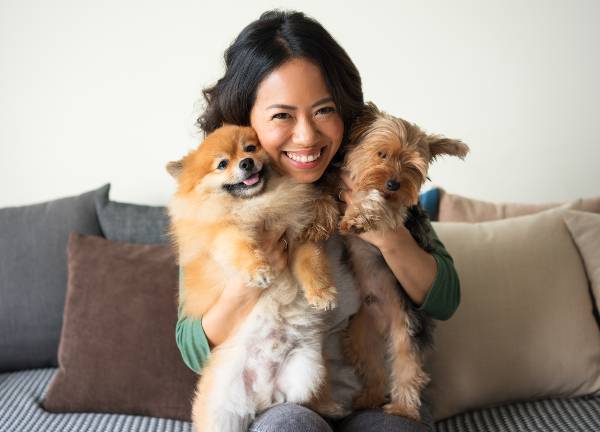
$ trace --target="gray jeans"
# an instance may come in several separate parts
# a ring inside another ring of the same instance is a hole
[[[422,404],[421,415],[421,423],[397,416],[388,415],[379,409],[357,411],[344,418],[337,420],[327,420],[312,410],[296,404],[285,403],[273,407],[260,414],[250,426],[249,432],[387,432],[433,432],[434,428],[429,408],[426,404]]]

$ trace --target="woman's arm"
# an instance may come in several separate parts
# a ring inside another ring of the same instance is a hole
[[[419,305],[419,309],[424,311],[433,318],[440,320],[447,320],[454,314],[460,302],[460,282],[452,259],[428,221],[434,246],[434,250],[430,254],[420,248],[407,229],[403,227],[395,232],[367,232],[359,236],[379,248],[387,264],[414,303]]]
[[[228,282],[217,302],[203,315],[202,320],[183,316],[181,306],[184,289],[184,278],[183,268],[180,266],[179,279],[179,297],[178,320],[176,326],[176,342],[185,364],[191,369],[199,373],[209,356],[211,350],[227,340],[242,324],[257,302],[262,290],[245,286],[242,281],[229,275]],[[259,235],[261,239],[261,249],[275,272],[282,271],[287,265],[287,243],[281,241],[285,233],[271,232],[264,232]]]
[[[178,320],[176,326],[176,342],[185,364],[191,369],[199,373],[209,356],[211,349],[225,341],[242,323],[258,299],[259,294],[258,290],[252,289],[246,290],[242,287],[233,285],[240,283],[233,279],[216,303],[199,319],[184,316],[181,311],[181,301],[178,310]],[[183,291],[184,275],[182,266],[180,267],[179,278],[179,288],[180,300]],[[242,296],[237,293],[247,292],[247,296]]]
[[[452,259],[430,224],[427,220],[432,237],[434,249],[431,254],[420,248],[408,230],[404,226],[393,232],[372,231],[359,234],[361,238],[377,247],[381,252],[388,266],[413,302],[434,319],[447,320],[454,314],[460,302],[460,285],[458,276]],[[343,174],[342,178],[347,189],[340,192],[340,198],[350,206],[352,202],[352,181],[348,176]]]

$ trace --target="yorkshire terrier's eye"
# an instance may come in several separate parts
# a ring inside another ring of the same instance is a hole
[[[217,167],[217,169],[222,170],[226,168],[228,164],[228,160],[226,159],[224,159],[220,161]]]
[[[251,153],[256,151],[256,146],[254,145],[249,145],[244,148],[245,153],[246,152],[247,152]]]
[[[385,159],[386,159],[387,156],[386,153],[382,152],[383,151],[378,151],[378,153],[377,153],[380,158]]]

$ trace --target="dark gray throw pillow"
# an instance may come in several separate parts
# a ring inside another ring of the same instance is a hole
[[[79,195],[27,206],[0,208],[0,372],[52,366],[57,366],[57,354],[62,323],[62,318],[67,282],[67,243],[71,230],[96,236],[101,234],[95,207],[95,196],[108,193],[108,184],[96,190]]]
[[[100,224],[104,237],[110,240],[146,244],[169,244],[168,230],[169,226],[169,219],[166,207],[142,205],[109,201],[110,186],[96,197],[96,208]]]

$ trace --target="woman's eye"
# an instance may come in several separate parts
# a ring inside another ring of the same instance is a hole
[[[320,109],[319,109],[316,114],[319,115],[323,115],[331,113],[336,111],[337,110],[333,107],[325,107]]]
[[[222,170],[226,168],[228,164],[228,160],[225,159],[220,161],[217,167],[217,169]]]
[[[245,150],[243,151],[251,153],[256,151],[256,146],[254,145],[249,145],[243,149]]]
[[[274,115],[273,114],[272,119],[277,119],[284,120],[292,117],[287,113],[278,113]]]

